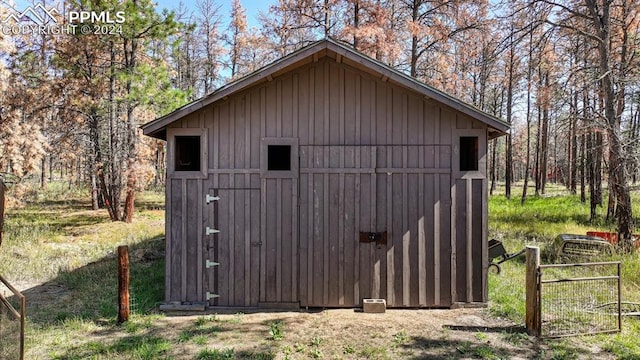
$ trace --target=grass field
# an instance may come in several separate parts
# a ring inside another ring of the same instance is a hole
[[[28,300],[26,359],[312,359],[478,358],[499,359],[515,357],[549,359],[603,358],[640,359],[640,346],[636,338],[640,332],[640,320],[625,319],[621,334],[567,338],[559,340],[539,340],[522,334],[524,319],[524,266],[521,258],[503,263],[501,274],[489,276],[489,308],[453,311],[433,310],[388,311],[386,317],[364,318],[349,310],[302,313],[214,314],[186,317],[166,316],[157,312],[157,307],[163,296],[164,211],[162,194],[149,192],[139,195],[133,224],[111,223],[105,211],[91,211],[85,192],[79,189],[68,191],[59,184],[51,184],[46,191],[33,192],[24,206],[11,208],[7,212],[4,242],[0,248],[0,274],[24,290]],[[502,240],[509,251],[516,251],[527,245],[537,245],[544,248],[557,233],[584,233],[591,229],[610,230],[600,220],[595,226],[588,223],[588,205],[554,187],[550,191],[554,196],[530,198],[524,206],[516,199],[509,201],[498,195],[490,198],[490,236]],[[117,290],[115,251],[117,245],[130,245],[131,268],[132,320],[122,326],[115,323]],[[623,263],[623,296],[626,300],[640,302],[640,254],[619,256]],[[634,214],[640,214],[639,193],[634,193]],[[451,327],[452,323],[470,326]]]

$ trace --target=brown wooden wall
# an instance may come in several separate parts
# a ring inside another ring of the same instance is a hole
[[[329,58],[322,59],[209,106],[172,125],[168,132],[168,142],[174,129],[205,129],[207,168],[199,178],[178,177],[170,172],[167,187],[167,236],[166,301],[204,301],[207,291],[221,296],[210,301],[210,305],[231,306],[255,306],[274,303],[307,306],[358,306],[365,297],[385,298],[391,307],[438,307],[460,302],[486,302],[487,222],[485,161],[487,136],[486,125],[422,96]],[[262,138],[293,138],[298,140],[299,170],[290,178],[268,178],[260,175],[260,147]],[[481,172],[459,172],[458,136],[479,135]],[[358,242],[360,232],[388,232],[387,246]],[[207,205],[204,200],[207,193],[222,199]],[[210,269],[203,267],[207,258],[221,264]],[[205,227],[220,229],[220,233],[206,236]]]

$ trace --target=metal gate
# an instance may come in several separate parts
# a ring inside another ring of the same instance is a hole
[[[560,337],[589,334],[621,332],[621,291],[620,262],[600,262],[598,263],[561,264],[539,265],[537,273],[537,281],[538,287],[537,306],[540,335],[544,337]]]

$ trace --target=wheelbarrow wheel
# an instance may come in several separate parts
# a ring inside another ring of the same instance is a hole
[[[494,263],[490,263],[488,267],[488,271],[493,274],[500,274],[501,270],[500,266],[499,265]]]

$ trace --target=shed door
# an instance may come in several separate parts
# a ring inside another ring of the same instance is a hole
[[[359,306],[362,298],[378,297],[386,291],[386,246],[373,243],[359,243],[359,231],[373,232],[382,231],[375,219],[378,213],[375,170],[376,146],[300,146],[300,285],[302,306],[325,306],[346,307]]]
[[[205,291],[220,296],[209,300],[209,305],[214,306],[253,307],[258,306],[260,286],[260,253],[261,249],[260,220],[260,205],[261,201],[259,189],[210,189],[208,193],[221,199],[210,204],[205,204],[205,213],[209,214],[208,219],[212,219],[212,224],[205,223],[205,227],[209,227],[220,231],[211,235],[205,235],[204,247],[205,258],[220,265],[205,268],[204,286]]]
[[[448,306],[451,302],[449,283],[450,255],[450,173],[448,148],[430,145],[378,145],[374,146],[300,146],[300,271],[301,305],[343,307],[360,306],[363,298],[385,298],[390,307]],[[386,243],[360,241],[360,233],[382,233],[386,231]]]
[[[299,299],[298,282],[298,186],[297,169],[294,176],[273,178],[265,177],[261,178],[261,191],[262,197],[261,206],[257,207],[261,217],[261,240],[262,244],[260,266],[260,305],[281,307],[298,306]]]

